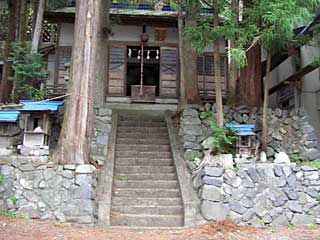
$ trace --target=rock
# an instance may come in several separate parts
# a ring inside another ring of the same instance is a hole
[[[233,163],[234,165],[232,154],[222,154],[214,156],[205,154],[207,155],[204,157],[208,157],[208,161],[207,162],[208,166],[219,166],[224,168],[225,169],[233,169]]]
[[[63,222],[67,221],[66,220],[66,217],[65,216],[60,210],[56,210],[54,213],[54,215],[58,221]]]
[[[309,166],[301,166],[301,170],[305,172],[308,171],[317,171],[317,168]]]
[[[247,171],[248,175],[249,175],[253,182],[259,182],[260,177],[259,177],[258,173],[254,167],[249,167]]]
[[[279,132],[274,132],[271,134],[272,138],[274,138],[276,140],[281,142],[282,140],[283,142],[283,138]]]
[[[206,166],[204,169],[204,171],[205,175],[214,177],[218,177],[222,176],[222,175],[224,172],[224,168],[220,167],[214,167]]]
[[[183,119],[183,125],[201,125],[201,120],[197,117],[187,117]]]
[[[268,224],[272,222],[272,219],[270,215],[268,214],[266,214],[266,215],[262,217],[262,221],[266,224]]]
[[[246,210],[240,203],[236,202],[232,202],[231,204],[230,202],[230,209],[235,212],[241,215],[243,215],[246,211]]]
[[[282,169],[286,178],[288,178],[292,172],[292,170],[290,166],[286,165],[287,166],[283,166]]]
[[[320,196],[317,191],[313,188],[310,187],[306,189],[306,193],[311,197],[316,199],[320,197]]]
[[[76,176],[76,181],[74,182],[78,185],[82,186],[87,185],[91,185],[92,183],[93,178],[92,177],[91,175],[81,174],[80,174]]]
[[[19,167],[20,170],[24,172],[31,171],[35,170],[35,167],[30,163],[26,163],[28,164],[24,164]]]
[[[284,191],[286,194],[289,200],[296,200],[298,199],[298,195],[296,191],[289,189],[284,189]]]
[[[96,170],[96,169],[93,165],[87,164],[83,164],[85,165],[81,165],[77,166],[76,171],[76,173],[85,174],[90,174],[95,172]]]
[[[280,118],[282,117],[282,110],[278,108],[277,107],[274,111],[275,117],[276,115],[279,119]]]
[[[66,170],[62,171],[62,174],[61,175],[65,178],[72,179],[74,176],[74,172],[70,170]]]
[[[312,180],[318,180],[319,178],[319,172],[315,171],[307,171],[309,172],[305,172],[304,175],[305,179]]]
[[[238,188],[242,183],[243,182],[241,178],[240,177],[236,177],[231,181],[231,185],[235,188]]]
[[[186,125],[184,126],[183,127],[183,133],[187,135],[191,135],[198,136],[202,135],[203,131],[201,127],[202,126],[194,125]]]
[[[261,162],[267,162],[267,156],[265,152],[263,151],[261,151],[260,154],[260,159],[259,157],[260,161]]]
[[[234,120],[238,123],[243,123],[243,119],[240,113],[239,112],[235,112],[233,115]]]
[[[187,116],[195,118],[199,117],[198,116],[198,111],[193,109],[185,109],[183,112],[183,117],[187,117]]]
[[[66,165],[65,165],[62,167],[66,170],[75,170],[76,169],[76,165],[70,164]]]
[[[251,181],[248,179],[247,179],[242,182],[242,186],[246,188],[254,188],[255,186],[255,184]]]
[[[301,214],[294,214],[293,218],[291,222],[292,224],[297,226],[302,225],[314,224],[315,222],[315,217],[311,215]]]
[[[275,176],[280,177],[283,175],[282,169],[281,166],[277,165],[275,165],[274,168]]]
[[[295,213],[302,213],[303,209],[302,211],[302,206],[298,203],[300,202],[294,201],[288,201],[287,206],[288,209]]]
[[[35,202],[35,203],[39,201],[40,200],[39,196],[32,191],[28,190],[29,191],[25,191],[23,194],[23,195],[27,200],[31,202]]]
[[[16,212],[17,216],[30,218],[32,219],[36,219],[40,218],[40,213],[38,209],[36,204],[32,203],[28,203],[28,204],[21,207],[20,207],[18,211]]]
[[[109,137],[107,135],[105,136],[97,136],[96,141],[96,143],[102,145],[106,145],[108,142]]]
[[[107,108],[99,108],[99,112],[98,115],[103,117],[104,116],[111,116],[112,114],[112,110]]]
[[[275,157],[274,163],[277,164],[290,163],[290,159],[288,155],[284,152],[279,152],[281,153],[276,154],[276,159]]]
[[[32,190],[33,189],[33,185],[32,181],[28,181],[24,179],[20,179],[20,181],[19,182],[22,187],[26,189]]]
[[[242,221],[246,222],[252,219],[253,217],[254,215],[255,217],[255,213],[253,209],[249,209],[242,217]]]
[[[287,216],[281,215],[279,216],[270,224],[272,227],[276,227],[287,226],[289,223],[287,218],[285,217]]]
[[[320,152],[316,149],[310,149],[308,150],[302,154],[302,157],[307,160],[310,161],[312,161],[320,158]]]
[[[226,219],[229,212],[228,208],[224,205],[220,203],[216,203],[208,201],[207,202],[206,200],[202,202],[201,207],[201,211],[202,215],[206,220],[211,221],[209,220],[216,221],[222,221]]]
[[[294,174],[291,174],[287,179],[287,183],[290,187],[294,187],[296,184],[296,178]]]
[[[208,185],[204,185],[202,191],[202,199],[207,200],[214,201],[212,202],[217,202],[221,201],[222,197],[220,188],[214,187],[216,186]]]
[[[220,178],[205,176],[204,176],[202,180],[204,184],[212,185],[214,186],[221,187],[223,183],[222,179]]]

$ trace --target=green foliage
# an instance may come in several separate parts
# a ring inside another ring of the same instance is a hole
[[[304,158],[300,156],[294,154],[290,156],[290,160],[293,162],[300,162],[304,161]]]
[[[0,215],[7,218],[15,218],[16,217],[16,213],[13,213],[5,211],[1,211],[0,214]]]
[[[318,168],[320,168],[320,160],[314,160],[316,161],[308,162],[300,162],[299,165],[302,166],[308,166]]]
[[[5,179],[5,177],[4,176],[0,174],[0,184],[4,183]]]
[[[30,42],[14,42],[13,45],[13,51],[11,52],[10,59],[13,63],[14,76],[9,78],[9,80],[13,81],[15,86],[13,91],[11,97],[13,101],[20,99],[31,99],[40,100],[44,99],[46,94],[46,90],[41,90],[40,87],[41,81],[44,79],[48,72],[44,68],[46,64],[42,57],[42,55],[36,52],[30,53]]]
[[[18,199],[17,198],[15,195],[10,195],[10,197],[9,195],[7,199],[11,200],[13,203],[14,204],[16,204]]]
[[[207,140],[208,144],[203,147],[208,148],[213,148],[217,151],[217,155],[218,154],[232,153],[234,150],[233,145],[238,138],[230,129],[226,128],[219,128],[215,123],[211,122],[210,124],[210,128],[213,132],[212,136],[209,136]]]

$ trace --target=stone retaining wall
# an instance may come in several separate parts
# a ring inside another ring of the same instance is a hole
[[[268,114],[269,134],[268,149],[267,156],[269,161],[273,161],[277,153],[281,152],[285,152],[290,156],[302,157],[305,161],[312,161],[320,158],[320,153],[318,149],[319,145],[318,138],[314,129],[308,122],[308,117],[303,110],[289,112],[285,110],[276,109],[272,110],[270,109]],[[210,122],[215,120],[215,105],[206,104],[204,107],[193,105],[188,106],[184,111],[180,120],[181,126],[179,132],[184,151],[184,155],[190,168],[194,168],[198,163],[194,161],[194,157],[202,157],[201,144],[212,132],[209,126]],[[254,108],[250,110],[243,107],[239,107],[234,110],[224,105],[224,112],[225,122],[242,124],[246,123],[255,124],[258,140],[261,140],[262,123],[261,125],[262,114],[261,110]]]
[[[96,169],[93,165],[66,165],[60,166],[48,164],[45,158],[12,157],[6,161],[0,160],[0,210],[2,214],[12,214],[31,218],[48,219],[81,223],[92,224],[96,221],[97,207],[95,202],[97,178]]]
[[[308,167],[298,167],[294,164],[281,165],[277,165],[270,163],[263,163],[259,164],[254,164],[240,165],[238,170],[225,169],[221,167],[214,167],[206,166],[199,172],[193,180],[193,185],[198,191],[198,195],[201,200],[201,213],[206,220],[220,220],[229,219],[237,223],[248,225],[259,226],[269,225],[272,226],[286,226],[289,224],[298,225],[320,223],[320,183],[319,172],[316,168]]]
[[[96,108],[94,111],[93,133],[91,148],[91,160],[101,166],[102,164],[103,166],[107,156],[108,144],[109,136],[111,129],[112,114],[112,110],[108,108]]]

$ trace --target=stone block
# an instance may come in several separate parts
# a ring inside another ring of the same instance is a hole
[[[293,218],[291,222],[292,224],[296,226],[303,225],[314,224],[315,222],[315,216],[303,214],[294,214]]]
[[[85,165],[81,165],[77,166],[76,171],[77,174],[91,174],[95,172],[96,170],[96,169],[93,165],[87,164],[83,164]]]
[[[220,167],[214,167],[206,166],[204,169],[204,171],[205,175],[214,177],[218,177],[222,176],[222,175],[224,172],[224,168]]]
[[[202,215],[206,220],[211,221],[221,221],[226,220],[227,216],[228,216],[229,210],[225,205],[221,203],[217,203],[204,200],[201,204],[201,211]]]
[[[217,187],[210,185],[204,185],[202,189],[202,193],[201,198],[205,200],[213,201],[214,202],[218,202],[222,200],[221,189]]]

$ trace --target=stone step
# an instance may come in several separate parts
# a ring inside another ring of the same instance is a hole
[[[180,195],[180,193],[178,189],[164,189],[158,188],[160,189],[154,188],[146,188],[142,189],[138,188],[117,188],[113,189],[113,196],[132,197],[157,197],[162,198],[175,197],[179,197]]]
[[[126,226],[131,227],[129,226],[150,227],[176,227],[183,226],[184,220],[183,215],[151,215],[129,214],[122,214],[112,213],[111,221],[111,225],[122,226]]]
[[[115,155],[117,160],[118,157],[123,158],[171,158],[172,156],[171,152],[166,151],[162,152],[159,151],[155,152],[148,152],[130,151],[121,151],[117,150]]]
[[[138,206],[142,205],[159,206],[170,206],[181,205],[182,201],[180,197],[171,198],[167,198],[145,197],[128,197],[112,196],[112,206]]]
[[[163,121],[156,122],[152,121],[139,121],[125,120],[123,121],[119,121],[118,124],[119,127],[124,127],[128,126],[131,127],[166,127],[166,123]]]
[[[170,158],[161,158],[157,159],[143,158],[117,158],[116,165],[134,165],[153,166],[172,166],[173,164],[173,160]]]
[[[175,173],[175,167],[173,166],[139,166],[121,165],[116,165],[115,170],[116,173],[156,173]]]
[[[119,118],[119,122],[122,121],[128,121],[145,122],[163,122],[165,121],[163,117],[155,116],[151,116],[133,115],[127,114],[125,115],[120,115]]]
[[[114,183],[114,187],[119,188],[146,188],[171,189],[176,189],[180,186],[178,186],[178,182],[175,180],[168,180],[164,181],[158,180],[151,180],[153,181],[147,180],[148,181],[140,180],[115,180]]]
[[[169,144],[169,141],[168,136],[167,136],[160,138],[153,138],[152,135],[150,137],[146,139],[128,138],[117,137],[116,141],[118,145],[119,144],[143,144],[154,145],[165,144]]]
[[[163,139],[167,140],[168,138],[168,134],[167,132],[163,133],[157,133],[139,132],[141,133],[133,132],[117,132],[117,139],[120,138],[132,138],[137,140],[140,139],[148,139],[151,143],[151,139]]]
[[[182,205],[168,206],[157,206],[143,205],[139,206],[135,205],[130,205],[132,206],[113,206],[112,208],[112,212],[115,213],[127,214],[152,215],[182,215],[183,213],[183,207]]]
[[[176,180],[177,178],[176,173],[130,173],[132,174],[126,173],[121,174],[116,172],[115,179],[120,180]]]
[[[116,144],[116,149],[119,150],[126,151],[130,151],[134,150],[142,152],[159,151],[170,151],[170,145],[166,144],[160,145],[150,144]]]
[[[121,127],[121,126],[117,128],[118,133],[128,133],[132,132],[139,133],[167,133],[167,127],[133,127],[129,126]]]

